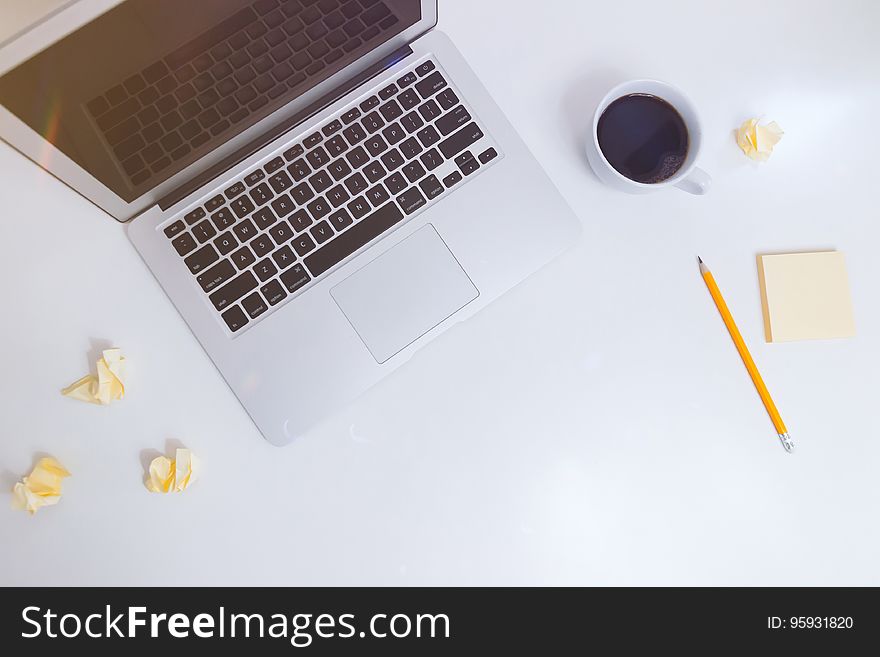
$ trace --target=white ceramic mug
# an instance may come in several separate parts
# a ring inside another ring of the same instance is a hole
[[[672,186],[693,194],[706,194],[711,184],[711,177],[707,172],[695,166],[700,151],[702,138],[701,124],[693,104],[680,90],[664,82],[648,79],[643,79],[622,83],[607,93],[596,108],[592,123],[591,135],[586,147],[588,159],[593,170],[599,179],[610,186],[628,193],[646,193]],[[658,183],[641,183],[628,178],[619,172],[608,162],[599,145],[597,131],[599,120],[606,109],[613,101],[631,94],[650,94],[663,99],[678,111],[685,123],[689,137],[689,148],[684,162],[679,170],[672,176]]]

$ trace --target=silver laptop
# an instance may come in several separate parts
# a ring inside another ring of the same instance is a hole
[[[119,221],[127,223],[130,239],[267,440],[278,445],[287,443],[394,370],[444,330],[476,312],[562,251],[579,232],[579,222],[450,40],[436,29],[436,0],[78,0],[0,47],[0,136]],[[487,48],[499,43],[491,25],[486,25]]]

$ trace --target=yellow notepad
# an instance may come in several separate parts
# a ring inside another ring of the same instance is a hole
[[[835,251],[800,253],[757,256],[766,339],[771,342],[852,337],[855,330],[849,285],[843,253]]]

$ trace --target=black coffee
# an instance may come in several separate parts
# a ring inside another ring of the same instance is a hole
[[[599,145],[608,162],[622,175],[639,183],[659,183],[673,176],[682,166],[686,158],[689,145],[688,133],[684,120],[673,106],[657,96],[646,94],[631,94],[615,100],[605,109],[598,122],[597,133]]]

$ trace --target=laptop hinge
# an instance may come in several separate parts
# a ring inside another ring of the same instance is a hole
[[[413,53],[409,46],[404,46],[377,63],[340,85],[300,111],[270,129],[219,162],[186,182],[159,200],[158,205],[164,211],[191,193],[240,163],[271,142],[320,112],[354,89],[382,72],[397,62]]]

